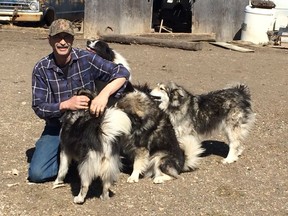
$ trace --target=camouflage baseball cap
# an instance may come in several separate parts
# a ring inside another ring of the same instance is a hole
[[[51,36],[55,36],[56,34],[63,33],[61,32],[67,33],[74,36],[74,32],[72,23],[68,20],[64,19],[58,19],[54,21],[53,21],[49,28],[49,35]]]

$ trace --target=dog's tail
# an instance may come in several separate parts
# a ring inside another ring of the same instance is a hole
[[[148,171],[145,176],[153,176],[154,180],[158,178],[163,178],[163,181],[168,180],[175,178],[179,178],[180,172],[182,171],[183,165],[183,160],[180,158],[175,157],[175,155],[167,153],[168,152],[156,152],[150,159]],[[153,182],[156,183],[163,183],[161,182]]]
[[[236,87],[237,89],[242,95],[245,99],[250,101],[251,99],[251,95],[249,87],[247,85],[239,83]]]
[[[254,124],[256,115],[253,111],[252,107],[251,96],[250,90],[248,86],[244,84],[238,84],[238,86],[236,86],[237,89],[242,98],[241,99],[239,103],[241,102],[242,103],[238,105],[242,108],[243,112],[241,128],[240,140],[241,139],[243,140],[248,134],[250,130],[250,129]]]
[[[198,138],[191,135],[187,135],[187,136],[178,137],[178,140],[181,148],[184,152],[185,156],[185,161],[183,169],[183,171],[190,171],[195,169],[198,167],[201,157],[200,159],[200,155],[205,151],[203,150],[205,149],[201,148],[201,143],[199,139]]]
[[[180,163],[176,158],[169,156],[171,157],[166,157],[162,158],[162,163],[160,165],[160,170],[164,173],[170,176],[175,178],[179,178],[179,175],[182,170],[183,164],[183,162],[181,166]]]
[[[130,133],[131,127],[131,122],[129,118],[126,113],[125,113],[119,109],[114,107],[109,107],[111,108],[106,109],[103,120],[101,124],[102,136],[103,141],[107,143],[109,143],[114,142],[117,138],[118,137],[122,135],[126,135]]]

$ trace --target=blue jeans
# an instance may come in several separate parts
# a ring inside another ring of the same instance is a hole
[[[35,145],[35,150],[33,155],[31,161],[28,173],[28,177],[29,181],[37,183],[48,181],[57,176],[59,165],[59,148],[60,140],[59,136],[60,130],[60,126],[50,126],[46,125],[43,132],[41,136]]]

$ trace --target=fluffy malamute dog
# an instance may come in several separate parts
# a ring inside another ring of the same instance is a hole
[[[254,121],[256,115],[252,112],[250,95],[248,87],[242,84],[216,91],[211,92],[207,94],[198,95],[194,95],[190,93],[182,87],[172,82],[166,84],[158,84],[158,86],[151,91],[151,95],[156,96],[160,102],[159,107],[169,115],[176,132],[176,134],[182,145],[184,146],[186,158],[189,153],[190,146],[192,143],[194,147],[201,144],[201,137],[208,135],[217,130],[224,131],[229,141],[229,152],[227,157],[221,162],[226,163],[231,163],[236,161],[244,149],[240,143],[248,133],[250,128]]]
[[[109,188],[117,179],[120,172],[121,165],[120,158],[120,147],[118,141],[119,136],[130,133],[131,122],[127,115],[122,111],[116,108],[107,108],[103,115],[97,118],[89,113],[89,110],[66,111],[61,119],[63,120],[60,136],[60,145],[61,149],[60,154],[60,165],[58,175],[53,185],[53,188],[63,185],[63,181],[67,173],[71,160],[74,160],[78,162],[78,169],[81,180],[81,188],[79,194],[74,199],[74,203],[80,204],[83,203],[92,180],[98,177],[102,180],[103,190],[100,199],[109,199]],[[82,89],[78,91],[77,95],[84,95],[90,98],[91,101],[96,96],[89,90]]]
[[[121,142],[124,153],[133,161],[133,172],[126,182],[138,182],[140,174],[147,176],[153,176],[153,183],[163,183],[164,181],[173,179],[178,177],[183,168],[184,162],[184,153],[179,146],[173,127],[169,119],[169,116],[159,109],[158,105],[153,100],[148,93],[149,91],[147,85],[145,86],[141,86],[135,87],[135,91],[127,94],[117,102],[115,106],[125,112],[129,117],[132,123],[131,131],[130,135],[126,136]]]

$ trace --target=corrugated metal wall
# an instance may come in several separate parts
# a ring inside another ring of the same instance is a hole
[[[241,33],[241,26],[244,20],[245,16],[245,7],[249,4],[249,0],[196,0],[192,7],[192,33],[216,33],[216,41],[230,41],[234,38],[237,37],[237,33]]]
[[[91,38],[95,37],[100,34],[109,33],[125,34],[142,33],[147,33],[151,31],[152,15],[152,10],[153,0],[90,0],[86,0],[85,3],[84,31],[84,38]]]

